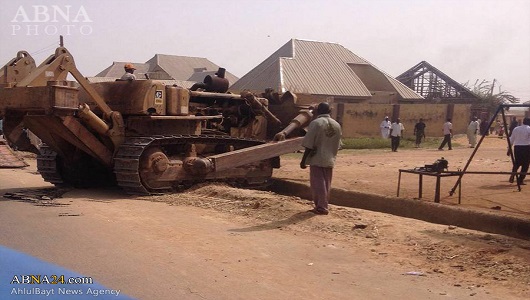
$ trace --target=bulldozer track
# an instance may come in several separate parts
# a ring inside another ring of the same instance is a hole
[[[251,139],[217,135],[174,135],[170,136],[132,137],[126,140],[119,148],[114,158],[114,172],[118,186],[124,190],[127,194],[142,195],[170,192],[170,189],[149,190],[144,186],[139,172],[141,155],[148,148],[152,146],[163,146],[195,143],[218,144],[228,144],[238,148],[249,147],[265,143],[264,141]],[[47,146],[43,145],[37,158],[37,168],[44,180],[56,185],[61,185],[67,183],[58,167],[57,161],[58,157],[57,153]],[[232,178],[226,178],[229,182]]]
[[[144,186],[139,172],[140,168],[140,161],[142,153],[148,148],[152,146],[162,146],[185,144],[207,143],[208,144],[229,144],[238,147],[246,147],[253,146],[265,143],[264,141],[258,140],[217,135],[174,135],[170,136],[160,136],[138,137],[128,138],[119,148],[114,158],[114,172],[116,176],[117,183],[127,194],[145,195],[168,192],[167,188],[154,191],[150,191]],[[230,180],[230,178],[225,179]]]
[[[57,153],[49,147],[43,144],[40,148],[40,153],[37,157],[37,167],[38,171],[46,182],[49,182],[56,185],[59,185],[65,183],[57,167]]]

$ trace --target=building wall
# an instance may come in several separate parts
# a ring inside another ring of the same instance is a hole
[[[387,116],[392,117],[392,105],[380,104],[367,104],[363,103],[353,104],[345,104],[344,105],[341,123],[343,130],[343,137],[347,138],[369,136],[380,136],[379,125],[386,115]]]
[[[426,125],[426,135],[432,137],[442,137],[442,126],[447,117],[448,108],[448,104],[401,104],[397,105],[381,104],[369,104],[365,103],[351,104],[345,103],[343,104],[334,104],[334,110],[342,112],[342,116],[336,116],[342,125],[343,129],[343,135],[345,138],[364,137],[380,137],[380,130],[379,125],[385,116],[389,116],[391,120],[395,114],[400,118],[405,128],[404,137],[412,137],[414,126],[419,118],[423,118]],[[458,104],[453,107],[453,130],[454,134],[461,134],[465,133],[469,121],[470,109],[470,105]]]
[[[453,133],[456,134],[462,134],[466,133],[467,129],[467,127],[471,121],[470,117],[471,113],[471,105],[469,104],[461,104],[459,105],[455,105],[454,107],[454,111],[452,120],[453,126]]]
[[[400,106],[400,118],[406,129],[405,134],[406,137],[413,136],[414,125],[418,122],[422,117],[426,126],[426,136],[436,137],[437,136],[443,136],[442,131],[442,124],[446,122],[447,104],[404,104]],[[466,121],[469,115],[465,115]]]
[[[317,104],[321,102],[327,102],[332,103],[333,108],[332,113],[332,117],[338,121],[343,126],[343,135],[345,138],[366,137],[381,137],[379,125],[386,115],[392,120],[393,116],[399,117],[404,125],[405,128],[404,137],[412,137],[414,126],[421,117],[426,124],[426,135],[430,137],[442,137],[442,127],[448,116],[452,116],[453,130],[454,134],[464,134],[470,121],[471,109],[471,104],[392,104],[388,103],[388,98],[395,95],[390,95],[386,92],[379,92],[374,95],[374,97],[387,103],[372,103],[373,99],[348,99],[336,98],[332,96],[303,94],[297,94],[297,98],[296,105],[302,105]],[[297,111],[291,111],[291,104],[276,107],[270,106],[271,111],[287,123],[299,112]]]

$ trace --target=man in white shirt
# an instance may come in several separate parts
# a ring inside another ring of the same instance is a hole
[[[525,185],[524,180],[530,164],[530,118],[524,118],[523,124],[514,128],[511,133],[510,138],[510,142],[514,147],[514,153],[515,159],[513,167],[511,172],[517,172],[518,168],[521,167],[521,175],[518,176],[518,185]],[[510,182],[513,182],[514,178],[514,175],[510,175]]]
[[[388,116],[386,116],[384,120],[380,123],[380,128],[382,137],[386,139],[387,138],[389,137],[391,123]]]
[[[391,124],[390,129],[391,146],[392,152],[397,152],[397,150],[400,144],[400,139],[402,135],[405,128],[404,127],[399,118],[398,118]]]
[[[477,119],[477,117],[473,117],[471,121],[468,126],[467,131],[467,135],[468,141],[470,145],[470,148],[474,148],[476,146],[477,140],[477,136],[479,129],[480,124],[479,123]]]
[[[452,127],[451,118],[447,118],[446,122],[443,125],[443,129],[442,129],[444,136],[444,138],[438,150],[443,150],[444,147],[447,143],[448,147],[448,150],[452,150],[451,139],[452,135],[453,135],[452,131]]]

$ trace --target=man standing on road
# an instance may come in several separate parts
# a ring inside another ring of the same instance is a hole
[[[444,138],[438,150],[443,150],[444,147],[447,143],[448,147],[448,150],[452,150],[451,140],[452,134],[453,136],[452,127],[451,118],[447,118],[446,122],[443,125],[443,129],[442,129],[444,136]]]
[[[398,117],[391,125],[390,130],[391,146],[392,152],[397,152],[397,150],[400,144],[400,139],[402,135],[405,128],[404,127],[399,118]]]
[[[419,148],[423,137],[424,140],[425,138],[425,129],[426,125],[423,120],[424,119],[420,118],[418,123],[415,124],[414,130],[414,134],[416,137],[416,148]]]
[[[388,116],[386,116],[384,120],[381,122],[380,127],[382,137],[385,139],[389,137],[389,135],[391,123]]]
[[[468,126],[467,131],[467,135],[468,141],[470,145],[470,148],[474,148],[476,146],[477,140],[477,136],[479,129],[479,122],[477,121],[477,117],[473,117],[471,121]]]
[[[521,167],[521,175],[518,176],[518,185],[525,185],[524,180],[530,164],[530,118],[524,118],[522,125],[515,127],[511,133],[510,137],[510,141],[514,148],[514,153],[515,159],[513,167],[511,172],[517,172],[518,168]],[[511,175],[509,181],[512,182],[514,181],[514,175]]]
[[[328,215],[328,206],[332,177],[332,173],[341,139],[341,125],[330,117],[331,108],[328,103],[323,102],[319,104],[316,110],[317,114],[317,118],[310,123],[306,134],[301,145],[306,148],[299,166],[304,170],[309,164],[310,168],[310,184],[315,208],[310,211],[316,214]]]

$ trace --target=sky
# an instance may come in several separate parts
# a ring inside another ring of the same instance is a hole
[[[495,81],[497,87],[525,101],[530,101],[530,0],[245,0],[108,0],[104,1],[88,0],[24,0],[14,1],[0,0],[3,4],[0,13],[0,65],[4,65],[21,50],[28,51],[39,64],[54,52],[59,43],[59,34],[64,36],[65,46],[72,54],[79,69],[84,76],[94,76],[115,61],[144,62],[158,54],[204,57],[240,78],[293,38],[298,39],[338,43],[395,77],[422,61],[426,61],[458,82],[472,84],[477,80]]]

